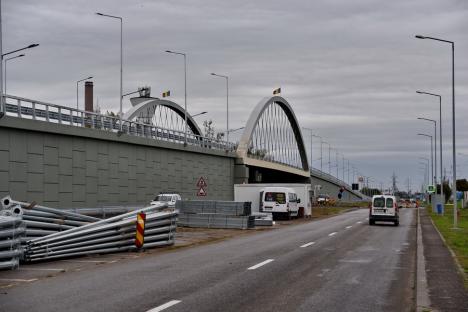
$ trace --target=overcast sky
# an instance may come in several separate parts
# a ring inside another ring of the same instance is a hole
[[[76,106],[76,80],[94,75],[95,94],[102,109],[119,111],[120,30],[119,21],[94,15],[98,12],[124,17],[124,93],[134,91],[140,86],[151,86],[153,96],[159,96],[162,91],[171,90],[173,102],[184,104],[183,59],[163,52],[168,49],[185,52],[188,56],[188,111],[192,114],[208,111],[199,121],[212,118],[218,131],[225,129],[225,81],[208,75],[213,72],[230,76],[230,127],[235,128],[244,126],[251,110],[264,96],[271,96],[273,88],[282,87],[282,94],[291,104],[302,127],[312,128],[351,162],[361,173],[386,186],[390,184],[392,172],[396,172],[400,188],[406,188],[405,181],[410,176],[414,190],[422,184],[423,172],[418,164],[418,157],[429,157],[430,140],[416,136],[418,132],[433,133],[433,124],[415,119],[419,117],[438,119],[438,100],[434,97],[415,94],[416,89],[443,95],[444,165],[450,175],[452,154],[451,135],[451,45],[435,41],[414,39],[414,34],[420,34],[455,41],[457,126],[457,149],[466,155],[457,157],[458,177],[468,175],[468,0],[380,0],[250,1],[188,0],[168,1],[4,0],[2,4],[3,53],[34,43],[40,43],[39,47],[26,51],[26,57],[8,62],[7,93],[67,106]],[[320,156],[319,139],[314,138],[314,160]],[[304,131],[304,138],[309,149],[310,135]],[[123,110],[131,107],[126,99]],[[314,161],[314,167],[320,167],[320,161]]]

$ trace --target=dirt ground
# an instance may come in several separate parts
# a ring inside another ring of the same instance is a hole
[[[111,265],[116,262],[127,261],[146,256],[172,251],[181,248],[185,248],[205,244],[212,243],[240,236],[253,235],[259,232],[276,230],[285,227],[310,222],[359,208],[346,208],[336,209],[332,207],[327,207],[331,209],[317,209],[312,217],[289,220],[277,220],[273,226],[260,226],[253,229],[246,230],[232,229],[219,229],[197,228],[177,227],[176,240],[173,246],[144,250],[136,252],[127,252],[99,255],[93,255],[76,258],[41,262],[29,264],[21,264],[18,270],[10,271],[0,271],[0,294],[10,288],[22,284],[34,282],[41,279],[54,277],[68,272],[79,271],[94,268],[101,265]]]

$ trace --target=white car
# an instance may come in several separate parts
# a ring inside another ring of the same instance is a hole
[[[150,204],[152,205],[166,203],[168,204],[168,208],[175,208],[176,202],[176,201],[181,200],[181,196],[178,194],[160,194],[156,196],[156,197]]]
[[[369,209],[369,225],[374,225],[376,221],[388,221],[393,222],[395,226],[399,226],[399,216],[398,211],[397,200],[395,196],[385,195],[374,195],[372,199],[372,203]]]

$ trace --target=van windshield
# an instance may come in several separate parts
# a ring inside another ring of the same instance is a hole
[[[393,208],[393,199],[391,198],[387,198],[386,203],[386,207],[389,208]]]
[[[385,206],[385,198],[381,197],[377,198],[376,199],[375,197],[374,202],[373,206],[375,207],[379,207],[380,208]]]
[[[155,201],[166,202],[170,202],[172,200],[172,196],[160,195],[159,195],[153,200]]]
[[[265,195],[265,202],[276,202],[280,204],[285,204],[286,202],[286,198],[285,193],[277,192],[266,192]]]

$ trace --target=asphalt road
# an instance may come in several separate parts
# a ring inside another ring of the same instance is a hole
[[[367,210],[361,209],[327,219],[236,238],[216,243],[177,250],[66,274],[3,290],[0,295],[0,311],[143,311],[257,311],[410,311],[414,309],[414,281],[416,244],[415,209],[401,209],[399,228],[389,224],[368,225]]]

